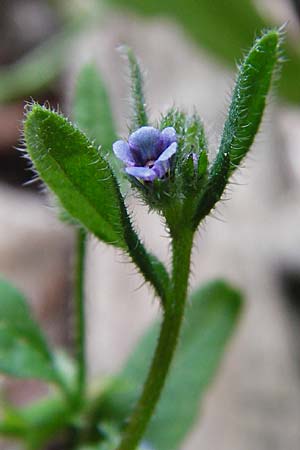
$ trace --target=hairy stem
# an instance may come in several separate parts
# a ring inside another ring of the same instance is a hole
[[[181,327],[186,302],[193,234],[191,231],[182,230],[177,236],[173,236],[173,261],[172,284],[171,297],[167,308],[164,313],[164,317],[157,346],[151,366],[140,398],[137,403],[130,418],[122,440],[117,450],[135,450],[141,439],[153,414],[166,380],[175,351]]]
[[[84,277],[85,265],[86,243],[86,231],[79,228],[77,236],[76,261],[75,272],[75,297],[76,331],[76,348],[78,367],[78,394],[81,399],[83,397],[86,381],[86,368],[85,345],[85,324],[84,301]]]

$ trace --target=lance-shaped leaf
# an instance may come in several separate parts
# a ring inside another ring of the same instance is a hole
[[[24,126],[24,134],[28,153],[37,171],[43,180],[56,195],[68,214],[84,226],[99,239],[122,249],[128,253],[147,281],[153,285],[156,292],[164,302],[168,285],[168,275],[163,265],[152,255],[147,252],[133,228],[117,183],[113,173],[108,163],[99,153],[83,133],[62,116],[34,103],[27,115]]]
[[[79,130],[74,127],[63,117],[35,103],[28,113],[25,122],[24,131],[27,150],[40,176],[57,196],[62,204],[69,214],[83,224],[95,235],[100,239],[111,244],[126,249],[123,233],[120,205],[120,193],[118,187],[108,163],[100,156],[97,150]]]
[[[79,73],[74,94],[72,114],[74,120],[77,125],[96,146],[99,146],[100,154],[107,159],[120,185],[122,192],[127,190],[128,182],[124,175],[123,166],[120,160],[116,158],[112,150],[112,145],[117,139],[108,93],[103,80],[97,68],[94,64],[90,63],[83,67]]]
[[[159,450],[176,450],[181,448],[182,442],[196,420],[201,402],[206,391],[215,375],[229,339],[236,326],[241,306],[241,294],[223,281],[214,281],[196,291],[189,300],[181,338],[175,356],[174,363],[160,401],[145,436],[145,440]],[[141,389],[150,362],[149,358],[155,346],[159,329],[158,323],[139,343],[121,374],[118,382],[104,396],[99,406],[99,413],[121,421],[125,420]]]
[[[225,123],[219,151],[221,153],[229,153],[230,157],[232,171],[238,166],[247,153],[252,143],[260,125],[266,103],[266,98],[269,92],[274,71],[277,67],[280,55],[280,42],[281,38],[279,30],[270,30],[257,39],[250,51],[240,66],[239,71],[230,106],[227,119]]]
[[[108,95],[103,81],[95,65],[93,64],[86,64],[81,70],[77,80],[73,105],[73,117],[76,123],[82,131],[86,134],[90,141],[95,142],[97,146],[101,146],[101,154],[111,152],[113,143],[117,138]]]
[[[36,378],[52,382],[59,383],[59,379],[52,355],[38,325],[32,317],[30,310],[23,295],[16,289],[6,281],[0,279],[0,372],[16,377],[29,378]]]
[[[131,81],[131,87],[132,107],[133,111],[132,128],[132,132],[141,127],[148,125],[148,119],[147,115],[146,104],[144,94],[144,85],[143,78],[140,66],[134,53],[130,47],[124,46],[123,49],[128,59]]]
[[[258,38],[240,66],[227,118],[225,123],[218,154],[210,170],[207,184],[200,198],[194,218],[194,229],[198,226],[199,222],[209,213],[221,196],[231,174],[239,165],[249,150],[261,123],[266,103],[266,99],[270,89],[274,72],[280,59],[280,53],[281,35],[279,30],[270,30]]]

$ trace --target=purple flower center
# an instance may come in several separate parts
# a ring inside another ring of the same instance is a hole
[[[115,154],[126,166],[125,171],[130,175],[145,181],[153,181],[156,179],[160,179],[165,177],[170,168],[170,163],[172,156],[176,153],[177,147],[177,138],[175,128],[168,127],[161,131],[153,127],[146,126],[140,128],[129,136],[128,142],[120,140],[113,144],[113,150]]]
[[[153,160],[149,160],[151,161],[146,162],[145,166],[150,168],[154,168],[153,167],[155,163],[155,161]]]

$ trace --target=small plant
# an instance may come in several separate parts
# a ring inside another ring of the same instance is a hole
[[[75,125],[61,115],[35,103],[28,105],[24,126],[26,149],[38,175],[56,196],[61,213],[77,230],[77,256],[74,298],[76,318],[76,358],[62,356],[49,346],[38,325],[33,319],[24,297],[5,280],[0,282],[0,371],[13,377],[41,379],[52,386],[49,396],[19,410],[9,404],[3,405],[0,433],[8,438],[19,439],[27,449],[60,448],[83,450],[131,450],[140,449],[177,450],[195,420],[201,398],[217,367],[228,339],[237,321],[241,303],[241,294],[224,281],[213,281],[194,292],[188,300],[188,286],[193,239],[199,225],[220,200],[232,174],[244,159],[253,141],[260,124],[273,75],[280,59],[281,31],[269,30],[257,39],[240,66],[218,151],[214,161],[210,160],[203,124],[197,114],[190,116],[174,108],[162,116],[159,123],[150,124],[145,105],[141,72],[135,57],[130,48],[126,50],[131,71],[133,114],[130,135],[126,140],[117,140],[107,96],[96,69],[91,65],[84,67],[79,77],[75,95],[73,117]],[[125,253],[136,266],[159,300],[162,311],[162,323],[155,325],[138,345],[123,370],[108,382],[89,383],[86,376],[84,293],[85,246],[88,233]],[[172,266],[170,271],[146,249],[134,227],[126,202],[124,185],[128,182],[149,208],[158,212],[163,218],[170,237],[172,249]],[[149,369],[150,354],[154,349],[154,355]],[[180,337],[181,345],[175,350]]]

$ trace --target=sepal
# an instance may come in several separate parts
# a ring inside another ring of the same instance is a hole
[[[139,128],[148,124],[148,121],[146,103],[144,93],[144,82],[141,69],[137,59],[133,51],[130,47],[126,46],[122,46],[121,51],[123,51],[127,57],[128,61],[131,81],[131,98],[133,115],[132,120],[131,131],[134,131]]]

